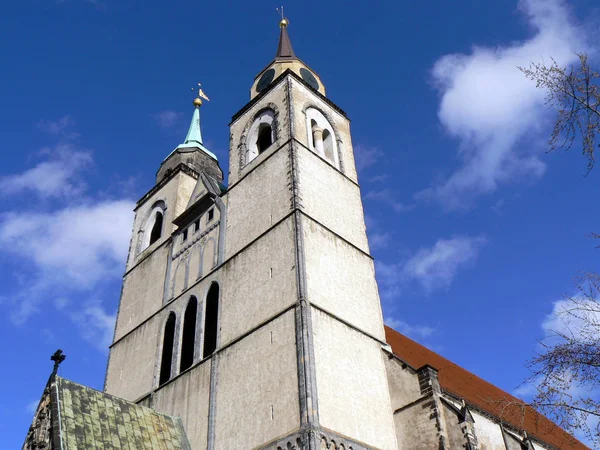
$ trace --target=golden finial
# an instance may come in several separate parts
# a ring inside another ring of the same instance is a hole
[[[276,8],[276,10],[280,13],[281,17],[281,20],[279,24],[281,28],[286,27],[289,25],[289,20],[285,18],[284,13],[284,8],[282,5],[281,8]]]
[[[203,103],[202,98],[206,99],[207,101],[211,101],[201,88],[201,83],[198,83],[198,88],[191,88],[191,90],[195,92],[197,91],[197,96],[194,100],[193,102],[196,107],[200,107]]]

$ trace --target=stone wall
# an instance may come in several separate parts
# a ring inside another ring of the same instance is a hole
[[[152,398],[152,405],[155,410],[181,418],[192,449],[205,449],[207,445],[208,433],[209,402],[210,390],[210,359],[193,369],[186,372],[157,391]]]
[[[278,149],[273,148],[273,155],[263,153],[255,161],[264,163],[257,166],[227,192],[225,200],[228,212],[225,249],[225,259],[229,258],[238,252],[288,215],[291,210],[291,196],[289,167],[290,163],[289,143]]]
[[[385,371],[384,355],[378,342],[347,326],[325,313],[312,308],[319,417],[321,426],[356,440],[374,448],[389,449],[396,448],[396,442],[387,382]]]

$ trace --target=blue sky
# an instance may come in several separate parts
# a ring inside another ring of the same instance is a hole
[[[553,57],[563,66],[575,62],[575,51],[596,52],[598,9],[591,0],[538,0],[393,2],[318,1],[289,1],[290,33],[295,52],[321,76],[330,98],[350,116],[369,233],[387,323],[511,393],[528,374],[522,364],[534,354],[561,297],[574,292],[572,278],[582,271],[598,271],[596,243],[585,235],[598,230],[598,168],[584,178],[586,163],[578,151],[546,153],[552,113],[544,107],[544,96],[515,67]],[[21,445],[52,365],[48,357],[60,346],[68,356],[60,374],[101,389],[130,233],[133,203],[151,187],[160,163],[184,138],[192,112],[190,88],[200,80],[212,101],[203,107],[202,127],[206,146],[217,154],[226,172],[229,118],[247,102],[253,78],[274,56],[278,35],[276,2],[219,2],[103,0],[25,0],[5,4],[0,19],[0,52],[3,61],[0,124],[3,161],[0,171],[0,265],[3,359],[0,381],[0,432],[7,449]]]

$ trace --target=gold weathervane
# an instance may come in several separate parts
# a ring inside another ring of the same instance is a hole
[[[281,8],[276,8],[276,10],[281,16],[280,27],[285,27],[289,24],[289,20],[285,18],[284,13],[284,8],[282,5]]]
[[[197,107],[201,106],[203,102],[202,103],[202,99],[204,99],[208,101],[211,101],[208,97],[204,92],[201,87],[201,83],[198,83],[198,88],[191,88],[191,90],[195,92],[197,91],[197,96],[194,100],[194,105]]]

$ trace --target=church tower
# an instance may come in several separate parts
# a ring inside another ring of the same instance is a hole
[[[230,125],[229,186],[225,188],[218,160],[203,144],[200,125],[201,89],[186,140],[161,163],[155,185],[136,205],[134,226],[104,391],[181,419],[193,450],[292,449],[397,449],[386,367],[385,335],[373,261],[369,249],[347,115],[328,98],[322,80],[313,70],[294,55],[284,18],[280,23],[280,39],[275,59],[256,76],[250,91],[250,102],[234,115]]]

